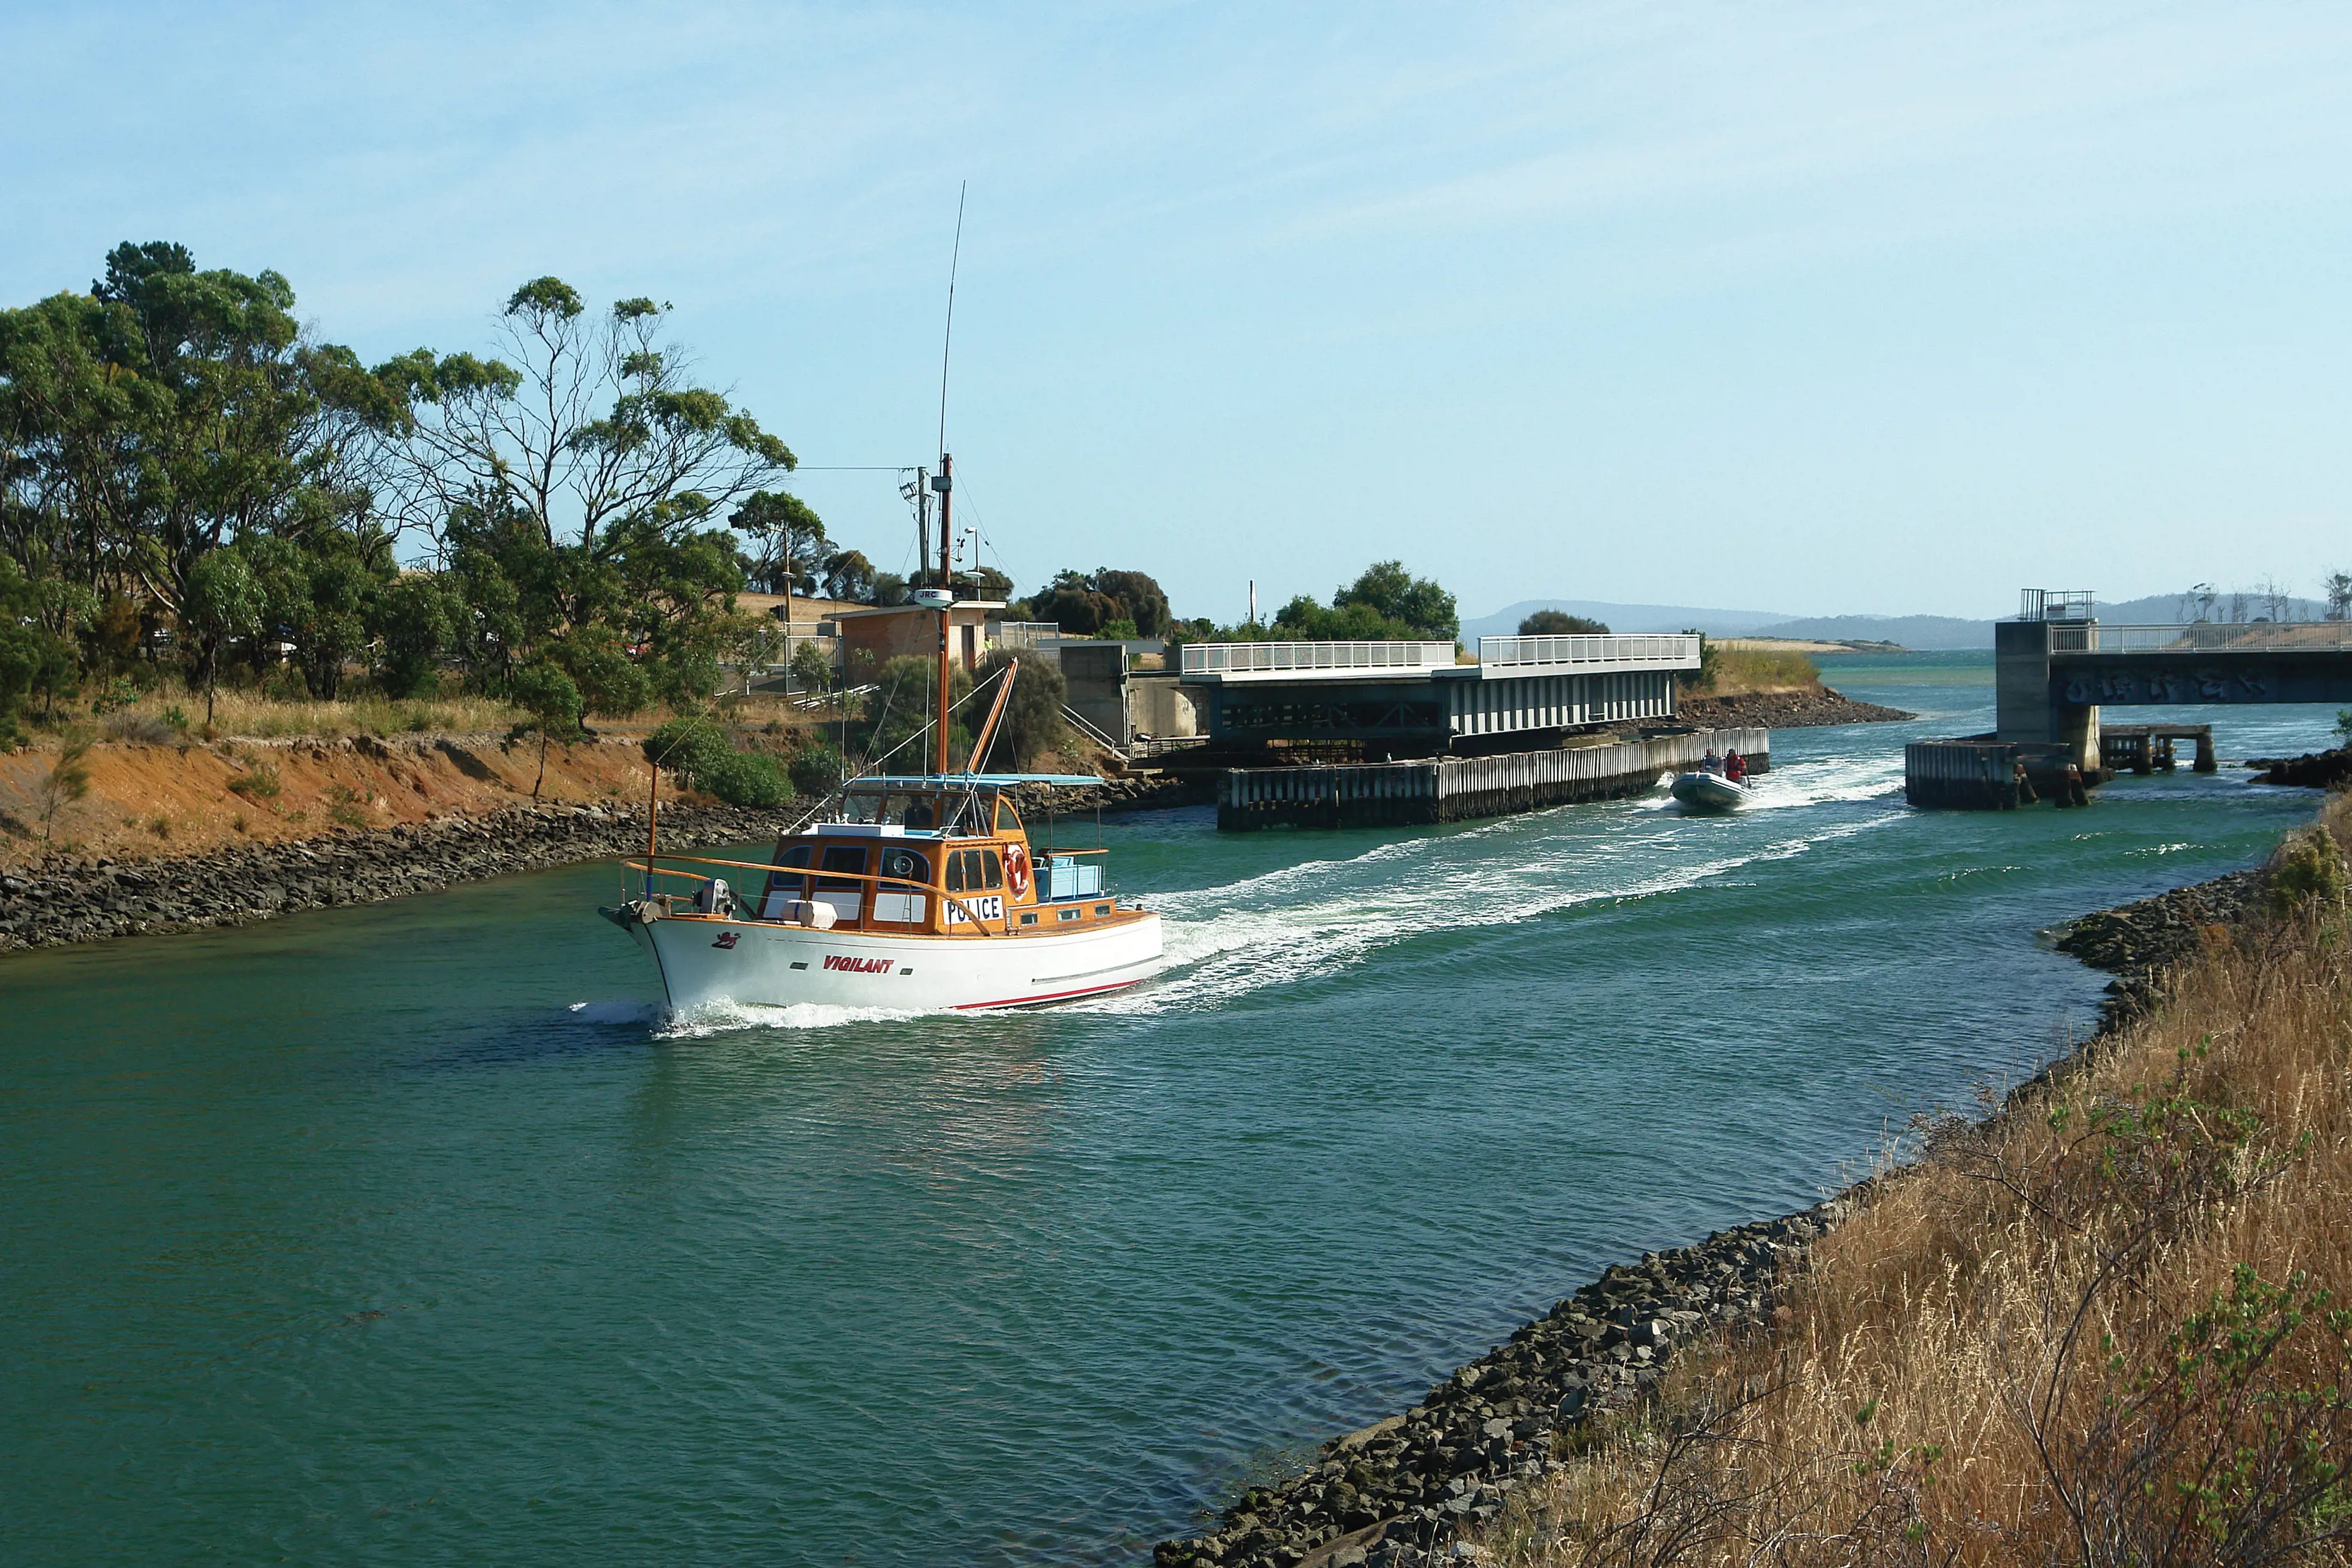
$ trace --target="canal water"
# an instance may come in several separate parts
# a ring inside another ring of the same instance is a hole
[[[797,1012],[664,1020],[648,966],[592,908],[617,886],[611,865],[564,870],[260,926],[0,958],[0,1556],[10,1563],[1121,1563],[1324,1437],[1389,1414],[1612,1261],[1813,1201],[1927,1111],[2023,1076],[2090,1025],[2102,982],[2036,939],[2066,916],[2252,862],[2315,800],[2223,774],[2118,780],[2091,810],[1918,815],[1900,803],[1901,742],[1990,726],[1990,658],[1920,655],[1831,662],[1850,694],[1922,712],[1918,724],[1781,732],[1755,809],[1735,819],[1682,818],[1662,796],[1424,831],[1219,835],[1206,809],[1139,817],[1106,827],[1118,883],[1166,912],[1174,966],[1155,986],[1108,1002],[985,1019]],[[2210,709],[2226,758],[2322,745],[2332,713]]]

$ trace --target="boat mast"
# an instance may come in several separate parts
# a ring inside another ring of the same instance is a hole
[[[941,591],[937,691],[937,716],[933,773],[944,779],[950,765],[949,734],[952,604],[950,504],[952,484],[951,459],[944,443],[956,277],[960,264],[961,235],[966,187],[960,184],[958,212],[951,256],[943,335],[939,428],[941,472],[930,482],[940,497],[940,588]]]
[[[931,481],[940,497],[940,585],[947,596],[940,605],[937,677],[937,716],[934,773],[944,778],[950,768],[949,719],[950,684],[950,639],[952,614],[952,593],[950,552],[951,455],[942,451],[940,474]]]

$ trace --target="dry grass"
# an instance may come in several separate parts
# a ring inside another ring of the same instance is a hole
[[[2195,1563],[2342,1563],[2352,1511],[2352,955],[2344,904],[2322,893],[2278,922],[2208,934],[2203,955],[2174,976],[2169,1002],[1982,1124],[1936,1127],[1922,1163],[1885,1178],[1818,1247],[1772,1331],[1744,1345],[1717,1347],[1678,1369],[1656,1414],[1595,1435],[1568,1469],[1517,1501],[1491,1542],[1506,1564]],[[2352,827],[2352,802],[2337,798],[2323,819],[2338,852]]]
[[[1707,667],[1702,690],[1708,695],[1720,695],[1818,689],[1820,683],[1819,667],[1802,652],[1728,645],[1710,640],[1707,648]]]

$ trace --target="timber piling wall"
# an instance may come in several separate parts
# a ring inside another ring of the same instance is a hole
[[[1628,742],[1463,758],[1433,758],[1402,762],[1226,770],[1218,791],[1218,827],[1229,831],[1250,831],[1276,826],[1344,827],[1420,825],[1540,810],[1561,804],[1635,795],[1654,787],[1663,774],[1693,767],[1709,751],[1738,750],[1757,772],[1769,770],[1769,732],[1759,727],[1704,730]]]

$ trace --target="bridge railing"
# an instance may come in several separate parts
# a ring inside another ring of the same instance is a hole
[[[2049,632],[2051,652],[2090,654],[2326,652],[2352,649],[2352,622],[2313,622],[2198,623],[2166,625],[2051,626]]]
[[[1581,665],[1606,664],[1621,669],[1640,668],[1698,669],[1701,639],[1696,634],[1562,634],[1480,637],[1477,643],[1481,670],[1525,672],[1545,668],[1571,668]]]
[[[1181,650],[1183,673],[1260,674],[1391,670],[1411,671],[1454,666],[1455,646],[1450,642],[1370,641],[1334,642],[1256,642],[1185,644]]]

